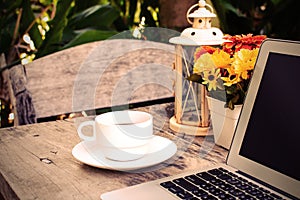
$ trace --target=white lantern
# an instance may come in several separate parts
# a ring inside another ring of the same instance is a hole
[[[194,57],[195,50],[201,45],[218,46],[224,42],[223,38],[223,34],[221,30],[217,28],[211,27],[212,18],[217,17],[213,12],[213,8],[203,0],[199,0],[198,4],[193,5],[187,12],[187,21],[193,26],[184,30],[179,37],[170,38],[170,43],[175,44],[176,53],[174,70],[176,71],[176,75],[174,87],[175,91],[175,115],[170,120],[170,128],[175,131],[193,135],[204,136],[208,134],[208,129],[210,125],[209,116],[209,112],[206,98],[207,92],[205,86],[198,83],[192,82],[186,79],[193,73]],[[199,8],[195,10],[196,6]],[[210,9],[209,11],[206,7]]]

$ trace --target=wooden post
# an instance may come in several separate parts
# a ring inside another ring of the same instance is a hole
[[[16,109],[16,101],[13,90],[10,78],[9,69],[3,69],[2,74],[2,80],[1,80],[3,84],[1,84],[1,98],[2,98],[7,101],[5,102],[11,103],[12,107],[12,111],[14,114],[14,124],[15,126],[19,124],[18,121],[18,117]],[[2,68],[6,66],[6,62],[4,54],[1,54],[0,59],[0,67]]]
[[[182,112],[182,87],[183,83],[182,67],[182,53],[183,49],[181,45],[176,45],[175,50],[175,78],[176,76],[175,85],[175,115],[176,121],[177,123],[181,123]]]

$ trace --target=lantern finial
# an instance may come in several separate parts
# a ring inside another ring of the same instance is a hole
[[[170,42],[175,44],[190,45],[196,46],[197,45],[219,45],[224,42],[223,37],[224,36],[221,30],[217,28],[211,27],[212,19],[216,17],[216,14],[212,13],[214,12],[213,7],[205,2],[205,0],[199,0],[198,3],[189,8],[186,15],[187,20],[192,26],[192,28],[187,28],[182,32],[180,37],[170,38]],[[198,9],[194,8],[198,7]]]
[[[198,4],[193,5],[187,12],[187,21],[194,26],[192,27],[195,28],[210,28],[211,26],[211,18],[215,18],[216,16],[213,12],[213,7],[208,4],[203,0],[199,0]],[[191,12],[196,6],[200,7],[192,13]],[[191,18],[195,19],[192,21],[189,19]],[[202,22],[206,22],[206,21],[209,23],[200,23]],[[206,9],[207,6],[210,10]],[[201,22],[199,21],[201,20]]]

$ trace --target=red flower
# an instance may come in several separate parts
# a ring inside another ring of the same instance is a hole
[[[264,35],[253,36],[252,34],[249,34],[245,35],[234,35],[236,36],[227,35],[223,38],[226,40],[230,40],[229,41],[224,43],[223,46],[223,50],[231,55],[232,55],[242,49],[247,49],[252,50],[256,48],[259,48],[263,40],[266,39],[266,36]]]

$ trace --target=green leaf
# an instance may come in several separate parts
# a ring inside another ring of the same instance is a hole
[[[40,32],[39,32],[37,23],[34,21],[36,20],[32,9],[31,6],[31,4],[29,0],[24,0],[22,4],[23,11],[22,13],[22,17],[20,25],[20,37],[22,37],[23,33],[24,35],[29,28],[29,34],[35,45],[38,49],[40,47],[43,41]],[[32,27],[29,27],[33,24],[31,23],[34,23]]]
[[[231,4],[227,2],[225,2],[223,3],[225,11],[226,12],[231,11],[232,12],[239,16],[243,16],[239,14],[241,13],[239,13],[237,8],[236,8]]]
[[[12,43],[14,31],[16,25],[17,17],[17,9],[21,7],[22,1],[22,0],[9,1],[5,0],[0,0],[0,54],[4,53],[4,54],[8,55],[10,50],[14,48],[11,46],[16,44],[16,40],[13,45]],[[18,38],[18,35],[16,35],[16,39]]]
[[[128,21],[128,25],[131,26],[133,25],[134,21],[135,14],[137,9],[138,4],[138,0],[130,0],[129,6],[129,10],[128,14],[129,12]],[[145,5],[145,2],[144,3]]]
[[[271,0],[271,2],[275,5],[277,5],[283,2],[282,0]],[[285,1],[287,0],[283,0]]]
[[[4,17],[10,14],[15,12],[15,9],[19,8],[21,6],[22,0],[16,0],[12,1],[0,0],[0,7],[2,11],[0,15],[0,18]]]
[[[190,81],[195,82],[202,84],[203,80],[202,76],[197,74],[191,74],[190,76],[186,78],[186,79]]]
[[[231,101],[229,101],[225,106],[230,109],[233,110],[234,110],[234,103]]]
[[[49,22],[50,30],[46,33],[46,37],[43,43],[38,52],[37,57],[40,57],[56,51],[61,50],[60,49],[62,45],[62,40],[64,28],[66,27],[67,23],[68,22],[67,17],[71,4],[73,0],[58,0],[57,4],[57,8],[55,16],[53,20]]]
[[[95,41],[104,40],[118,33],[116,31],[112,31],[94,30],[81,30],[79,34],[72,40],[66,45],[63,47],[64,49],[67,48],[82,44]]]
[[[75,15],[70,18],[68,26],[76,30],[78,30],[90,27],[97,28],[102,28],[111,26],[112,23],[119,17],[119,13],[116,9],[109,5],[96,5],[94,6],[89,8]]]
[[[74,4],[76,4],[71,8],[73,9],[69,12],[73,15],[76,13],[78,13],[86,9],[95,5],[102,4],[106,4],[102,2],[100,3],[99,4],[99,0],[74,0]]]

